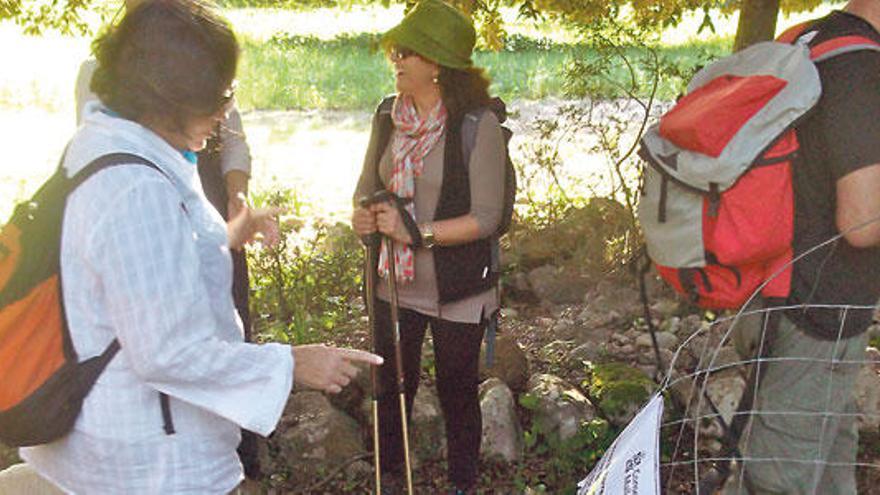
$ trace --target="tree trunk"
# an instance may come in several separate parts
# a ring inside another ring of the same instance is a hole
[[[743,0],[740,12],[738,27],[734,44],[734,51],[738,51],[760,41],[773,40],[775,32],[780,0]]]

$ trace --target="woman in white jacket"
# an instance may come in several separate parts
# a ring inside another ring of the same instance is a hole
[[[68,146],[64,166],[70,176],[100,156],[121,152],[135,154],[155,164],[160,171],[140,165],[110,167],[93,175],[69,197],[63,224],[62,251],[63,293],[73,344],[81,360],[101,353],[114,338],[122,346],[86,399],[72,433],[50,444],[21,449],[20,456],[37,472],[69,493],[230,493],[242,480],[242,469],[235,451],[241,427],[266,436],[275,428],[294,383],[336,393],[358,372],[352,360],[380,364],[382,359],[362,351],[316,346],[257,345],[244,343],[230,293],[231,279],[230,248],[238,247],[271,223],[272,211],[245,209],[227,225],[202,194],[192,153],[201,149],[231,104],[238,46],[228,24],[198,2],[183,0],[148,0],[134,9],[95,43],[99,65],[92,85],[100,100],[86,107],[84,122]]]

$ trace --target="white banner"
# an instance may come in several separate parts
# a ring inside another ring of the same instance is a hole
[[[659,442],[660,428],[663,410],[663,398],[656,394],[634,418],[609,448],[603,457],[586,478],[579,483],[578,495],[660,495],[660,486],[659,465],[660,457]]]

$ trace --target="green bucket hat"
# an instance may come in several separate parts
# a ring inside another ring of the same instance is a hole
[[[440,65],[455,69],[464,69],[473,65],[471,58],[476,39],[476,32],[470,19],[456,8],[440,0],[423,0],[410,11],[399,24],[383,35],[381,42],[384,48],[395,45],[407,48]]]

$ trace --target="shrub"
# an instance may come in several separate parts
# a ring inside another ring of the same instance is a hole
[[[348,225],[340,223],[332,224],[321,219],[306,221],[306,207],[298,202],[294,190],[282,189],[256,196],[255,205],[292,205],[292,216],[281,223],[281,242],[275,247],[257,246],[248,249],[251,274],[251,307],[255,322],[255,333],[260,339],[283,342],[309,343],[327,340],[326,332],[349,329],[356,315],[361,314],[359,297],[363,256],[360,242]]]

